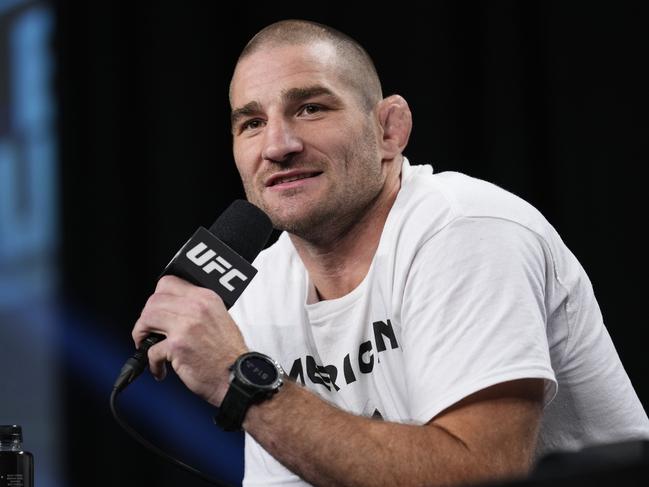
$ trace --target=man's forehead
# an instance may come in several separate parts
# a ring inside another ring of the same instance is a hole
[[[308,63],[315,63],[325,65],[334,64],[338,55],[337,49],[332,43],[323,41],[315,41],[310,43],[292,44],[285,43],[264,45],[245,57],[239,62],[239,66],[256,65],[263,63],[274,65],[288,65],[301,62]]]
[[[242,59],[237,65],[232,80],[230,96],[232,104],[247,103],[240,97],[248,97],[247,93],[261,87],[265,90],[274,88],[278,96],[280,92],[297,86],[283,86],[282,82],[288,79],[302,78],[298,85],[321,83],[323,79],[337,77],[340,73],[340,65],[337,61],[335,47],[328,43],[319,42],[306,45],[285,45],[273,46],[256,51]]]

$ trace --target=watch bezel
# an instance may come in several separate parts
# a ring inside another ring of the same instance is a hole
[[[284,372],[280,364],[269,356],[259,352],[247,352],[238,357],[232,367],[231,375],[240,385],[261,392],[275,392],[280,388],[283,383]],[[246,376],[242,370],[242,365],[248,360],[254,358],[261,359],[271,365],[276,374],[276,376],[271,383],[266,385],[252,382]]]

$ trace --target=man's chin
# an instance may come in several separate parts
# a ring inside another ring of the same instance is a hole
[[[280,225],[292,225],[292,222],[298,222],[307,218],[318,207],[313,204],[315,198],[300,194],[285,194],[281,195],[263,199],[263,203],[260,207],[269,215],[273,224]]]
[[[275,229],[287,232],[301,237],[305,237],[312,233],[317,228],[321,218],[312,211],[305,211],[307,208],[296,208],[295,211],[291,211],[273,212],[269,212],[269,216]]]
[[[300,213],[288,213],[284,213],[280,214],[273,213],[269,213],[269,216],[272,222],[275,229],[291,233],[295,233],[295,231],[299,231],[301,227],[305,224],[305,220],[304,216]]]
[[[308,194],[303,191],[285,191],[280,194],[262,194],[260,198],[248,199],[254,204],[261,208],[270,218],[275,229],[288,232],[301,237],[307,236],[316,230],[326,222],[328,213],[333,210],[326,205],[327,198],[319,192],[312,192]]]

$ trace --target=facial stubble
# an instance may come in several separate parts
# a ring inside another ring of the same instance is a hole
[[[350,138],[351,144],[341,155],[344,171],[327,194],[321,196],[309,206],[309,210],[304,212],[305,202],[299,197],[300,189],[286,191],[282,197],[282,202],[275,207],[271,207],[254,188],[254,182],[243,180],[244,187],[248,200],[258,206],[268,214],[275,228],[292,234],[304,240],[315,243],[337,238],[344,234],[355,224],[362,219],[363,214],[369,210],[378,197],[385,181],[375,133],[368,120],[357,138]],[[326,173],[328,168],[327,164],[321,163],[316,167],[323,167]],[[292,168],[291,162],[287,162],[283,169]],[[301,167],[296,163],[295,168]]]

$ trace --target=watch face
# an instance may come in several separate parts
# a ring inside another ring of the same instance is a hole
[[[240,374],[244,379],[257,386],[272,386],[277,380],[279,374],[274,364],[267,359],[263,357],[253,355],[247,357],[240,363],[239,368]]]

